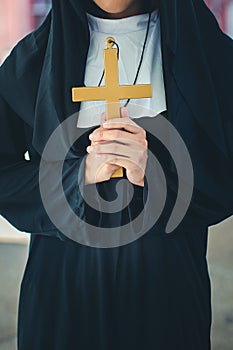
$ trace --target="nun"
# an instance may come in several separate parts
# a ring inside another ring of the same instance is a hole
[[[18,350],[139,350],[146,349],[169,350],[210,350],[211,312],[211,292],[206,255],[208,236],[208,228],[233,214],[233,118],[232,97],[233,75],[233,41],[223,33],[203,0],[53,0],[50,12],[42,25],[18,44],[0,68],[0,212],[15,228],[31,234],[29,255],[20,291],[18,326]],[[107,119],[104,101],[73,102],[71,88],[100,87],[105,84],[103,51],[107,37],[113,37],[118,56],[119,84],[132,86],[140,84],[152,85],[152,98],[127,98],[120,101],[121,118]],[[178,200],[180,205],[173,228],[167,226]],[[123,168],[123,177],[113,177],[118,168]],[[113,210],[110,205],[117,201],[119,205]]]

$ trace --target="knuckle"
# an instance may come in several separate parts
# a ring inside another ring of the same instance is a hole
[[[147,149],[148,147],[148,141],[146,139],[142,139],[144,140],[141,140],[141,145],[142,143],[143,147]]]
[[[122,136],[122,131],[120,130],[116,130],[115,133],[114,137],[117,139],[121,138]]]
[[[105,168],[107,173],[111,172],[112,166],[111,164],[107,163],[105,166]]]
[[[143,150],[140,152],[139,151],[138,162],[139,164],[143,164],[147,161],[148,157],[148,152]]]
[[[146,135],[147,137],[146,132],[145,130],[141,128],[141,133],[143,138],[146,139]]]
[[[114,143],[112,146],[112,153],[117,153],[118,149],[118,145]]]
[[[96,130],[93,132],[93,134],[95,137],[96,138],[101,138],[103,136],[103,132],[100,128]]]
[[[100,151],[100,146],[98,145],[94,145],[93,148],[93,152],[95,153],[99,153]]]
[[[119,162],[119,158],[117,157],[115,157],[111,159],[112,164],[113,163],[115,163]]]

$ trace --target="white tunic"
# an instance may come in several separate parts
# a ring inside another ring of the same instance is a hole
[[[105,41],[108,36],[113,36],[120,48],[119,57],[119,81],[120,85],[132,85],[135,79],[142,52],[146,34],[149,16],[148,14],[143,14],[122,19],[106,19],[98,18],[88,14],[87,16],[90,30],[90,45],[87,60],[85,74],[85,86],[98,86],[100,80],[103,72],[104,66],[103,51],[106,47]],[[166,104],[162,64],[160,29],[160,23],[158,11],[154,11],[151,16],[150,26],[143,61],[136,84],[152,84],[153,88],[153,97],[144,99],[131,99],[127,107],[129,115],[133,118],[138,118],[144,116],[154,116],[166,110]],[[90,127],[100,124],[101,115],[105,110],[105,102],[101,101],[82,102],[78,120],[78,127]],[[122,107],[126,101],[121,101]],[[104,78],[103,81],[101,85],[104,85]]]

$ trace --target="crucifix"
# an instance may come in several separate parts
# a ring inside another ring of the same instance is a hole
[[[106,40],[107,49],[104,50],[104,68],[105,86],[95,87],[90,87],[72,88],[72,101],[74,102],[95,101],[99,100],[106,101],[106,116],[107,120],[114,118],[120,118],[120,100],[129,99],[152,98],[152,84],[128,85],[119,85],[118,60],[118,50],[112,47],[115,45],[115,39],[109,36]],[[123,169],[119,168],[111,177],[123,177]]]

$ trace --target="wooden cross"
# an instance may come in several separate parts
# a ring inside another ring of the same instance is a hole
[[[72,88],[72,101],[74,102],[95,101],[99,100],[106,101],[106,115],[107,119],[120,118],[120,100],[125,99],[129,99],[152,98],[152,84],[130,85],[119,85],[118,60],[118,50],[113,47],[115,43],[115,39],[109,36],[106,40],[107,49],[104,50],[104,66],[105,86],[96,87]],[[113,175],[112,177],[123,177],[123,169],[119,168]]]

